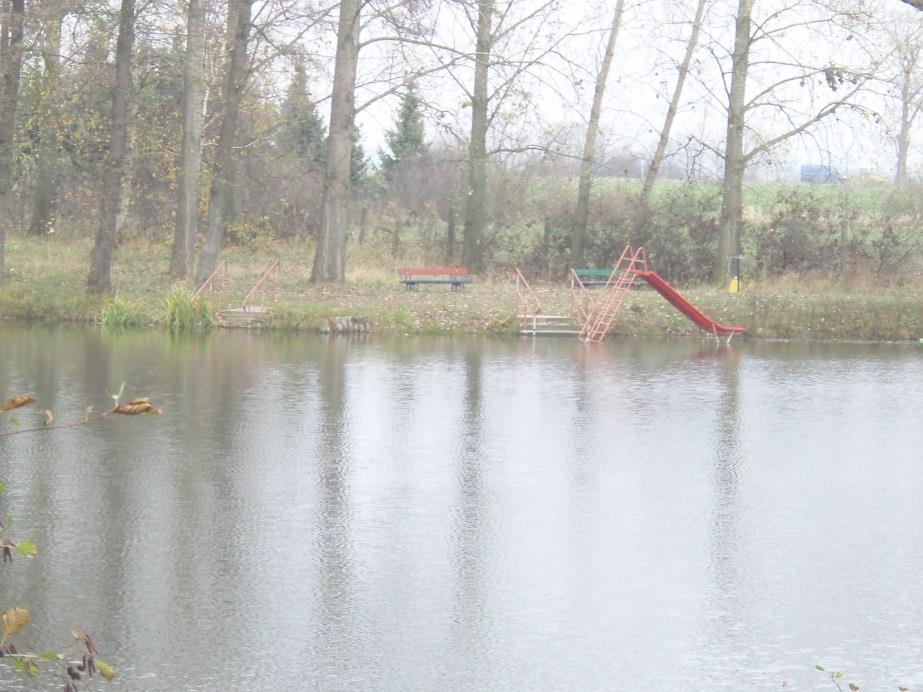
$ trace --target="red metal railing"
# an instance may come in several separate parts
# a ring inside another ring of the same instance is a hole
[[[215,285],[220,279],[220,302],[219,306],[223,307],[225,303],[226,287],[227,262],[223,260],[218,263],[215,269],[209,276],[196,290],[192,296],[192,302],[198,301],[206,291],[212,296],[215,292]]]
[[[535,317],[542,313],[542,306],[540,300],[519,269],[515,268],[514,273],[516,297],[521,307],[521,318],[523,326],[527,326],[530,320],[534,321]]]
[[[241,307],[244,311],[249,311],[251,302],[267,278],[270,279],[272,287],[272,302],[274,306],[276,302],[277,284],[277,278],[281,263],[277,260],[272,260],[266,269],[264,270],[254,286],[247,294],[242,302]]]
[[[573,310],[577,313],[580,323],[585,325],[596,304],[595,300],[574,270],[570,269],[570,276],[571,282],[570,299]]]

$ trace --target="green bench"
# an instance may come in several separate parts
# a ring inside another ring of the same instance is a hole
[[[591,288],[597,286],[606,286],[612,273],[612,269],[606,268],[601,269],[587,268],[579,268],[577,269],[572,269],[570,277],[572,290],[578,283],[585,288]],[[632,285],[632,289],[638,287],[644,282],[636,278]]]

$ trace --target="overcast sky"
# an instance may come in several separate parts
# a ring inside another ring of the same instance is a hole
[[[545,18],[526,22],[514,39],[498,50],[498,57],[540,57],[541,62],[521,78],[521,93],[512,94],[498,121],[495,142],[504,132],[509,141],[537,143],[556,135],[557,145],[579,151],[598,67],[614,1],[569,0]],[[694,1],[628,0],[608,85],[602,118],[602,142],[607,151],[649,155],[656,143],[694,12]],[[880,23],[872,35],[865,28],[814,22],[822,15],[814,0],[756,0],[754,22],[778,33],[754,46],[747,98],[752,98],[773,83],[804,71],[796,63],[819,67],[836,65],[865,72],[875,57],[888,52],[883,26],[919,24],[923,16],[896,0],[878,2]],[[778,148],[755,168],[768,176],[794,177],[802,163],[828,163],[852,175],[870,171],[886,178],[893,174],[894,149],[887,132],[895,127],[893,104],[870,92],[860,98],[865,110],[844,109],[805,136],[797,138]],[[722,71],[728,71],[736,1],[714,0],[709,5],[703,32],[672,139],[675,144],[700,141],[721,149],[725,127]],[[804,120],[829,100],[840,98],[849,85],[831,91],[822,75],[767,94],[767,104],[756,111],[750,139],[773,136]],[[422,93],[440,117],[438,128],[427,122],[429,138],[456,143],[467,134],[469,109],[464,91],[472,81],[469,62],[420,79]],[[449,54],[425,49],[404,51],[403,62],[393,59],[394,46],[379,44],[363,51],[361,71],[367,76],[380,71],[391,55],[391,70],[411,72]],[[359,112],[357,120],[370,154],[382,146],[385,131],[392,126],[398,102],[390,96]],[[474,33],[459,9],[446,5],[436,19],[438,42],[471,52]],[[525,14],[541,3],[537,0],[517,0],[516,12]],[[705,155],[706,172],[721,174],[716,157]],[[380,84],[359,91],[358,104],[378,93]],[[910,169],[921,166],[921,141],[915,144]],[[502,79],[503,71],[499,70],[492,84]],[[881,123],[869,114],[882,114]],[[553,43],[554,53],[543,53]]]

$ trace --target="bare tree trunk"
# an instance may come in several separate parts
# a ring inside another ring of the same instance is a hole
[[[449,207],[448,211],[447,232],[444,257],[446,266],[452,266],[455,255],[456,233],[456,210],[454,205]]]
[[[487,168],[486,138],[488,126],[488,79],[492,41],[492,17],[494,10],[494,0],[478,0],[478,14],[476,38],[476,49],[472,103],[472,115],[469,154],[468,188],[463,233],[463,265],[476,272],[483,268],[483,234],[486,223]]]
[[[714,277],[724,284],[728,281],[729,259],[739,253],[739,237],[742,220],[742,190],[746,161],[743,150],[743,142],[746,106],[745,94],[749,63],[751,13],[754,0],[739,0],[736,23],[727,124],[722,206],[717,264]]]
[[[355,112],[355,84],[359,50],[360,14],[363,0],[342,0],[340,6],[328,142],[320,226],[317,235],[317,244],[314,257],[311,278],[315,282],[341,282],[345,280],[346,229],[350,187],[350,168]]]
[[[16,119],[23,51],[24,0],[12,0],[8,9],[0,5],[3,12],[0,16],[0,285],[4,282],[6,277],[5,254],[5,222],[9,218],[8,209],[14,161],[14,144]]]
[[[233,148],[237,127],[241,97],[246,77],[248,39],[251,26],[251,11],[253,0],[235,0],[229,8],[235,15],[233,39],[230,49],[224,103],[225,110],[219,135],[216,156],[212,169],[212,180],[209,198],[207,222],[206,239],[200,258],[196,275],[196,283],[201,284],[211,275],[217,265],[225,228],[225,216],[231,184],[231,171],[233,164]]]
[[[204,93],[205,47],[205,0],[189,0],[187,15],[187,40],[184,73],[183,116],[183,138],[178,197],[170,271],[172,278],[186,278],[190,275],[198,223],[199,182],[201,161],[202,107]]]
[[[112,257],[123,190],[123,180],[125,165],[128,155],[128,131],[130,108],[132,55],[134,42],[135,0],[122,0],[116,51],[116,72],[113,96],[111,141],[103,172],[103,189],[99,225],[91,255],[90,270],[87,280],[88,291],[95,293],[110,293],[112,288],[110,274]]]
[[[910,146],[910,139],[913,120],[911,113],[911,84],[912,74],[906,74],[907,67],[905,66],[905,72],[901,86],[901,111],[900,130],[896,138],[897,152],[897,161],[894,182],[898,185],[906,185],[909,181],[907,170],[907,159]]]
[[[60,69],[61,34],[64,12],[57,11],[46,21],[44,42],[42,47],[43,71],[38,120],[39,125],[37,151],[36,176],[34,189],[33,212],[29,228],[30,235],[43,236],[54,226],[57,209],[57,199],[59,184],[59,152],[60,146],[58,133],[59,121],[57,116]]]
[[[640,205],[643,210],[649,208],[652,190],[664,158],[672,127],[680,102],[685,81],[688,74],[695,51],[704,17],[707,0],[698,0],[696,11],[693,21],[691,33],[686,46],[684,57],[680,65],[676,82],[657,146],[646,175],[640,198]]]
[[[597,76],[579,175],[571,260],[574,267],[583,267],[585,263],[585,250],[588,222],[590,193],[593,169],[596,158],[596,142],[598,137],[601,108],[624,8],[624,0],[618,0],[614,11],[607,44],[599,74]]]

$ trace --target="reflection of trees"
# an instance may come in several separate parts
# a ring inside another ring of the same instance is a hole
[[[348,462],[346,432],[347,403],[346,356],[347,339],[331,338],[326,341],[320,360],[321,437],[318,451],[319,487],[317,550],[318,561],[319,621],[316,630],[321,638],[314,653],[322,667],[334,661],[351,661],[353,656],[341,649],[345,641],[343,634],[351,631],[348,622],[353,610],[352,590],[354,578],[350,544],[350,512],[348,492]]]
[[[735,637],[740,623],[736,611],[740,576],[739,551],[741,538],[739,534],[739,477],[742,459],[740,443],[739,378],[739,352],[725,348],[714,351],[714,357],[720,370],[720,378],[723,388],[717,414],[716,437],[713,443],[715,454],[713,469],[713,484],[714,492],[711,534],[710,572],[712,581],[710,600],[709,637],[713,646]]]
[[[478,658],[476,649],[482,640],[480,633],[487,611],[481,587],[484,540],[482,533],[485,519],[482,506],[483,494],[481,467],[484,453],[482,435],[482,353],[475,345],[471,345],[464,352],[465,384],[462,417],[462,446],[458,463],[459,498],[455,516],[455,532],[454,541],[457,581],[453,624],[457,641],[453,648],[465,652],[465,657],[475,662]]]

